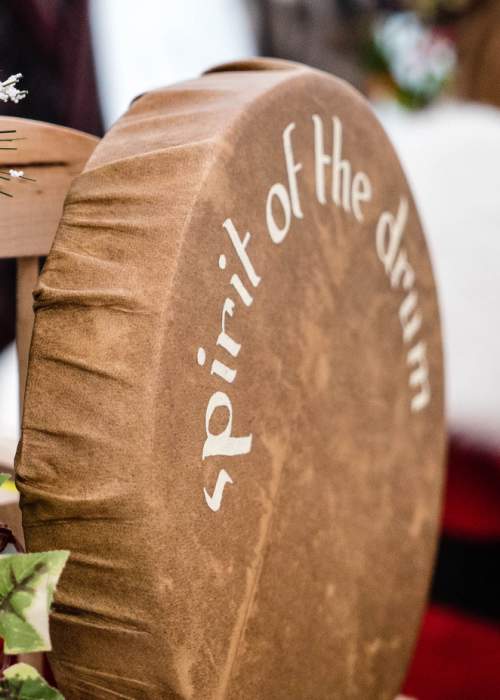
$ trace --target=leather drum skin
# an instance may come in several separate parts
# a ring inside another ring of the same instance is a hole
[[[69,549],[72,555],[60,583],[51,623],[54,650],[49,660],[66,700],[127,698],[137,700],[395,700],[411,655],[431,575],[440,507],[444,451],[443,376],[439,317],[431,265],[414,202],[392,147],[365,100],[346,84],[324,73],[288,62],[257,60],[218,67],[200,78],[140,96],[104,137],[68,194],[61,223],[35,293],[36,315],[17,468],[28,550]]]

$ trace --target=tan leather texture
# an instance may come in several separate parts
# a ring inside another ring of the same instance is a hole
[[[35,293],[36,315],[17,468],[26,540],[30,551],[64,548],[72,553],[57,594],[52,623],[52,668],[66,699],[317,700],[394,700],[412,649],[430,578],[440,503],[444,443],[442,362],[439,318],[431,266],[415,206],[393,149],[365,100],[340,80],[297,64],[259,60],[221,67],[197,79],[140,96],[106,135],[69,191],[59,229]]]

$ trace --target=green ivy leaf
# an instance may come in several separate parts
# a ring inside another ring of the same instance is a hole
[[[64,700],[63,696],[55,689],[49,686],[33,667],[23,663],[19,663],[7,668],[4,672],[5,677],[0,683],[0,698],[7,698],[10,700]]]
[[[41,553],[0,555],[0,635],[4,640],[4,650],[6,654],[15,654],[51,650],[48,618],[55,588],[69,555],[68,551],[53,551]]]
[[[0,473],[0,487],[11,478],[11,475],[3,473]]]

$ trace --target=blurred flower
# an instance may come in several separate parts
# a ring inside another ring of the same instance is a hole
[[[17,84],[22,77],[21,72],[10,76],[6,81],[0,81],[0,101],[6,102],[10,101],[17,104],[21,100],[25,98],[27,94],[27,90],[20,90],[17,88]]]
[[[404,12],[390,15],[378,21],[374,29],[374,47],[399,90],[401,99],[415,106],[422,106],[434,99],[451,76],[456,64],[456,53],[452,42],[435,29],[425,26],[415,13]]]

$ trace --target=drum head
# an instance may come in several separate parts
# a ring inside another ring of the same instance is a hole
[[[435,289],[426,246],[412,197],[392,147],[366,102],[342,81],[298,64],[258,60],[221,67],[195,80],[140,96],[104,138],[68,194],[60,227],[35,294],[36,317],[17,470],[29,550],[70,549],[71,558],[61,580],[52,621],[52,667],[66,698],[154,698],[268,700],[394,699],[406,671],[429,583],[438,521],[444,440],[441,340]]]

